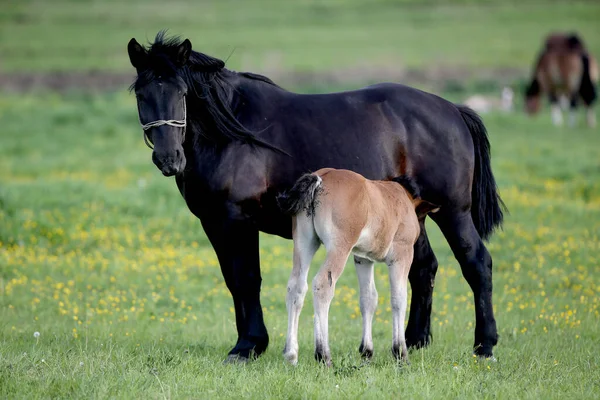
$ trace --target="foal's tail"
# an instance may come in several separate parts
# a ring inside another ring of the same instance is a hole
[[[494,230],[502,225],[503,219],[503,211],[507,209],[499,195],[497,186],[492,172],[490,158],[490,145],[487,134],[487,131],[480,117],[471,109],[465,106],[457,105],[462,117],[468,128],[471,134],[474,146],[475,160],[475,166],[472,187],[472,197],[471,212],[473,221],[478,232],[482,239],[486,239],[490,237]]]
[[[583,71],[579,92],[583,100],[587,106],[591,105],[597,98],[597,91],[596,86],[592,79],[590,60],[589,53],[583,52],[581,56],[582,57]]]
[[[294,216],[298,214],[302,211],[306,211],[308,215],[313,215],[315,208],[315,199],[321,187],[322,179],[318,175],[312,174],[305,174],[297,180],[293,187],[287,191],[277,196],[277,202],[279,207],[283,213]]]

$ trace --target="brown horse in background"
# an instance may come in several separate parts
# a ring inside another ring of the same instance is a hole
[[[592,107],[597,97],[598,65],[595,59],[589,54],[583,42],[577,34],[568,34],[556,33],[548,36],[545,41],[545,45],[536,63],[532,81],[526,91],[526,110],[530,115],[538,112],[540,108],[541,95],[546,94],[550,101],[552,109],[552,120],[555,125],[562,125],[562,114],[559,102],[565,104],[569,101],[571,110],[570,121],[571,126],[575,123],[575,110],[580,100],[582,100],[587,109],[587,122],[590,127],[594,127],[596,123],[594,111]]]

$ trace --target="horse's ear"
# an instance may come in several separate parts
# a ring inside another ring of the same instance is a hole
[[[128,52],[131,64],[137,69],[142,69],[145,67],[147,58],[147,53],[145,49],[137,42],[135,38],[132,38],[128,44]]]
[[[176,61],[179,66],[182,66],[186,64],[191,54],[192,49],[192,45],[189,39],[185,39],[178,48],[177,51]]]

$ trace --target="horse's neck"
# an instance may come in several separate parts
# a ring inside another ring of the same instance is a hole
[[[260,118],[270,106],[270,102],[279,94],[285,91],[275,85],[269,83],[259,79],[247,76],[243,73],[239,73],[224,69],[220,76],[226,86],[226,96],[227,104],[236,118],[240,107],[249,108],[252,115]],[[215,162],[226,149],[230,144],[218,144],[218,136],[216,141],[203,136],[201,132],[195,129],[183,145],[187,153],[191,156],[200,159],[209,155]],[[210,112],[202,106],[203,100],[195,97],[194,101],[197,105],[198,109],[191,112],[199,112],[201,119],[205,120],[204,129],[216,129],[212,125]],[[250,129],[260,129],[264,127],[255,127],[249,126]],[[240,120],[242,124],[248,121]],[[199,126],[196,126],[197,129],[203,129]]]
[[[244,100],[245,101],[252,102],[255,107],[260,108],[262,102],[265,102],[285,92],[285,90],[278,86],[265,80],[261,79],[260,75],[249,73],[239,73],[231,71],[227,71],[228,75],[226,75],[228,81],[234,89],[234,101]]]

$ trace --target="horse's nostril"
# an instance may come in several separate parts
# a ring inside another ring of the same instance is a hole
[[[176,155],[177,159],[181,159],[182,157],[182,151],[180,149],[176,149]]]
[[[154,163],[158,168],[162,168],[162,163],[157,156],[155,152],[153,152],[152,155],[152,160]]]

